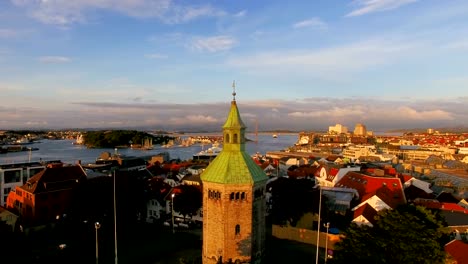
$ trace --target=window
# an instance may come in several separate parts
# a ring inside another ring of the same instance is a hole
[[[242,192],[241,195],[241,200],[244,200],[245,198],[245,192]]]
[[[238,143],[238,134],[234,134],[233,140],[234,142],[232,143]]]
[[[230,200],[233,200],[234,198],[234,193],[231,193],[230,196]]]
[[[22,182],[21,175],[21,170],[14,170],[10,171],[5,171],[4,174],[4,179],[5,183]]]
[[[229,134],[226,134],[225,137],[225,142],[227,143],[231,143],[229,141],[230,139]]]
[[[240,226],[238,223],[235,227],[235,235],[239,235],[240,233]]]
[[[237,192],[235,198],[237,200],[239,200],[239,194],[240,196],[239,192]]]

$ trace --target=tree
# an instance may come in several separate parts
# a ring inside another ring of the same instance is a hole
[[[393,210],[385,210],[380,212],[376,218],[377,221],[374,227],[363,225],[360,226],[353,223],[345,232],[344,237],[336,246],[335,254],[332,263],[347,263],[351,260],[356,263],[428,263],[443,263],[444,257],[443,239],[444,235],[442,222],[437,216],[422,207],[410,205],[403,205]]]
[[[189,216],[195,215],[202,206],[202,193],[200,189],[195,186],[191,185],[181,185],[179,186],[181,193],[175,195],[174,200],[174,210],[178,212],[184,216],[184,217]]]
[[[288,223],[295,227],[298,220],[307,212],[318,212],[319,192],[318,190],[313,188],[315,182],[305,179],[296,179],[280,177],[269,185],[272,196],[271,200],[272,202],[272,220],[274,224],[284,225]]]

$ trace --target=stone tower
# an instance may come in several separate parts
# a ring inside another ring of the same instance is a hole
[[[223,128],[223,150],[210,164],[202,174],[201,179],[203,183],[203,247],[202,252],[203,264],[236,263],[263,263],[265,248],[265,188],[267,179],[266,175],[245,150],[245,126],[240,117],[235,98],[234,91],[229,114]]]

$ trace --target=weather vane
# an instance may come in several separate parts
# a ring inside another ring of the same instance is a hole
[[[234,80],[232,85],[233,91],[232,96],[233,94],[233,100],[235,101],[236,92],[235,91],[235,80]]]

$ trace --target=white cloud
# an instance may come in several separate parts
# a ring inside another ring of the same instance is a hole
[[[18,34],[17,32],[11,29],[5,28],[0,28],[0,38],[12,38],[17,36]]]
[[[64,26],[76,23],[83,23],[87,21],[87,13],[96,10],[108,10],[123,14],[127,16],[138,18],[156,18],[166,23],[181,23],[193,20],[202,17],[212,17],[225,15],[224,11],[220,10],[209,5],[191,6],[184,6],[176,4],[171,0],[72,0],[11,0],[14,4],[27,10],[32,17],[43,23]]]
[[[432,120],[453,120],[454,118],[452,114],[446,111],[438,109],[423,111],[418,111],[410,107],[407,106],[397,107],[396,112],[400,117],[404,117],[405,119],[414,120],[423,120],[427,121]]]
[[[154,53],[152,54],[146,54],[145,57],[151,59],[164,59],[168,58],[168,56],[164,54]]]
[[[356,0],[352,2],[359,7],[346,15],[347,17],[358,16],[378,12],[386,11],[396,9],[402,6],[418,1],[419,0]]]
[[[43,63],[66,63],[71,62],[71,59],[69,57],[57,56],[41,56],[43,57],[39,57],[38,60]]]
[[[283,128],[300,130],[315,129],[325,129],[330,125],[338,123],[351,127],[358,122],[364,123],[370,130],[379,130],[387,128],[446,127],[463,125],[467,126],[468,122],[465,117],[468,110],[468,105],[465,98],[453,98],[449,100],[442,100],[428,101],[415,99],[411,100],[392,100],[365,98],[309,98],[303,101],[275,100],[271,103],[278,106],[266,109],[267,101],[257,103],[253,101],[246,103],[238,102],[239,107],[244,121],[258,120],[262,129]],[[83,103],[65,103],[58,109],[52,98],[47,99],[54,108],[42,108],[33,103],[38,98],[32,98],[28,101],[22,94],[15,99],[0,107],[0,115],[3,121],[2,127],[9,128],[18,128],[33,120],[39,121],[28,126],[72,127],[100,127],[125,125],[130,126],[159,125],[169,128],[188,128],[193,127],[206,130],[214,129],[218,131],[225,119],[226,112],[229,108],[229,103],[193,104],[147,103],[137,102],[117,103],[117,101],[107,101],[96,102],[96,97],[102,100],[103,96],[95,96]],[[25,98],[28,103],[34,104],[35,108],[18,106]],[[148,110],[158,114],[151,116],[147,116]],[[252,129],[254,125],[247,125]]]
[[[382,40],[370,40],[342,46],[332,47],[314,50],[291,50],[266,52],[234,57],[228,60],[227,64],[235,67],[262,72],[279,72],[302,73],[321,75],[328,74],[337,74],[345,72],[353,72],[369,68],[374,66],[388,64],[397,60],[403,57],[415,49],[419,45],[400,41]]]
[[[207,124],[213,124],[221,121],[209,115],[186,115],[188,116],[173,117],[175,116],[170,117],[168,121],[169,124],[174,125],[182,126],[190,124],[196,124],[200,125]]]
[[[456,41],[452,42],[451,42],[445,45],[445,48],[449,49],[460,50],[468,50],[468,39],[463,39],[459,40]]]
[[[293,24],[293,26],[292,27],[296,29],[301,28],[309,27],[313,27],[321,29],[323,29],[327,27],[327,26],[328,25],[319,18],[315,17],[310,19],[309,19],[297,22],[298,23]]]
[[[162,20],[167,23],[176,24],[191,21],[198,18],[205,17],[217,17],[224,16],[225,12],[223,11],[208,5],[204,6],[195,7],[191,6],[173,6],[169,12],[162,17]]]
[[[230,49],[238,42],[233,37],[224,35],[219,35],[221,36],[203,37],[195,37],[192,39],[191,46],[193,50],[212,52],[225,51]]]
[[[244,17],[247,13],[247,11],[245,10],[243,10],[239,12],[235,14],[234,13],[234,17]]]

